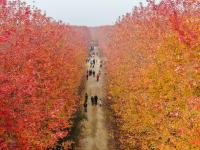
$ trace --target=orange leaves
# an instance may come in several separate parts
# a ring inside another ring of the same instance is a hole
[[[191,98],[187,101],[190,101],[188,102],[189,104],[189,108],[192,109],[200,111],[200,98],[196,97],[198,98]]]
[[[199,130],[199,77],[199,46],[200,42],[199,21],[196,19],[200,17],[200,11],[199,2],[195,1],[177,0],[162,0],[159,4],[155,4],[154,1],[150,1],[146,7],[138,7],[130,14],[122,17],[112,28],[104,27],[98,28],[96,32],[100,45],[103,49],[108,61],[107,62],[108,82],[109,100],[112,104],[111,108],[115,114],[118,130],[116,134],[122,149],[131,149],[140,145],[141,149],[186,149],[197,148],[200,135]],[[103,32],[100,35],[99,31]]]

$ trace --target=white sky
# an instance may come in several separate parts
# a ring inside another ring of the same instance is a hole
[[[79,25],[96,26],[103,25],[114,24],[118,17],[126,13],[131,11],[134,6],[139,4],[139,2],[143,2],[145,5],[146,1],[147,0],[35,0],[34,5],[41,9],[42,11],[46,11],[47,16],[51,17],[57,20],[61,20],[66,23],[69,23],[73,25]],[[25,0],[28,4],[33,5],[33,0]]]

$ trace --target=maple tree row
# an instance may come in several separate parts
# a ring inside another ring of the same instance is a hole
[[[125,15],[118,20],[114,27],[101,27],[96,30],[96,35],[107,59],[108,85],[108,101],[110,101],[112,110],[116,119],[116,125],[118,130],[115,133],[121,149],[186,149],[198,149],[200,146],[200,25],[200,0],[163,0],[157,5],[154,0],[149,0],[147,6],[140,5],[139,7],[135,7],[133,11]]]
[[[63,24],[62,22],[57,22],[43,14],[37,9],[32,9],[24,3],[17,1],[9,2],[5,0],[1,0],[0,5],[0,90],[0,149],[45,149],[55,145],[58,139],[68,136],[72,123],[71,119],[79,107],[80,101],[77,91],[84,67],[83,66],[86,55],[89,36],[87,27],[77,27]],[[70,141],[65,143],[66,149],[71,143]]]

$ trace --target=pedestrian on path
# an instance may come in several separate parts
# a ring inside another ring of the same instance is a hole
[[[91,71],[93,70],[89,70],[89,76],[91,76],[93,72]]]
[[[91,96],[91,101],[92,105],[94,105],[94,101],[95,101],[93,96]]]
[[[90,67],[92,67],[93,63],[94,62],[90,61]]]
[[[85,102],[89,101],[88,100],[88,95],[86,91],[85,96]]]
[[[98,96],[96,95],[94,96],[95,104],[96,106],[98,102]]]
[[[95,71],[93,69],[93,77],[95,77]]]
[[[86,78],[88,81],[88,75],[87,73]]]
[[[87,112],[87,102],[84,102],[84,111]]]
[[[96,79],[97,83],[99,81],[99,77],[100,77],[98,72]]]

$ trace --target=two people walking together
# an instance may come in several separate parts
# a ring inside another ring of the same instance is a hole
[[[101,108],[102,104],[102,100],[98,98],[98,97],[96,94],[95,96],[91,96],[91,102],[92,106],[96,106],[99,105]],[[85,93],[84,107],[84,111],[87,112],[88,101],[88,97],[89,98],[87,93]]]

